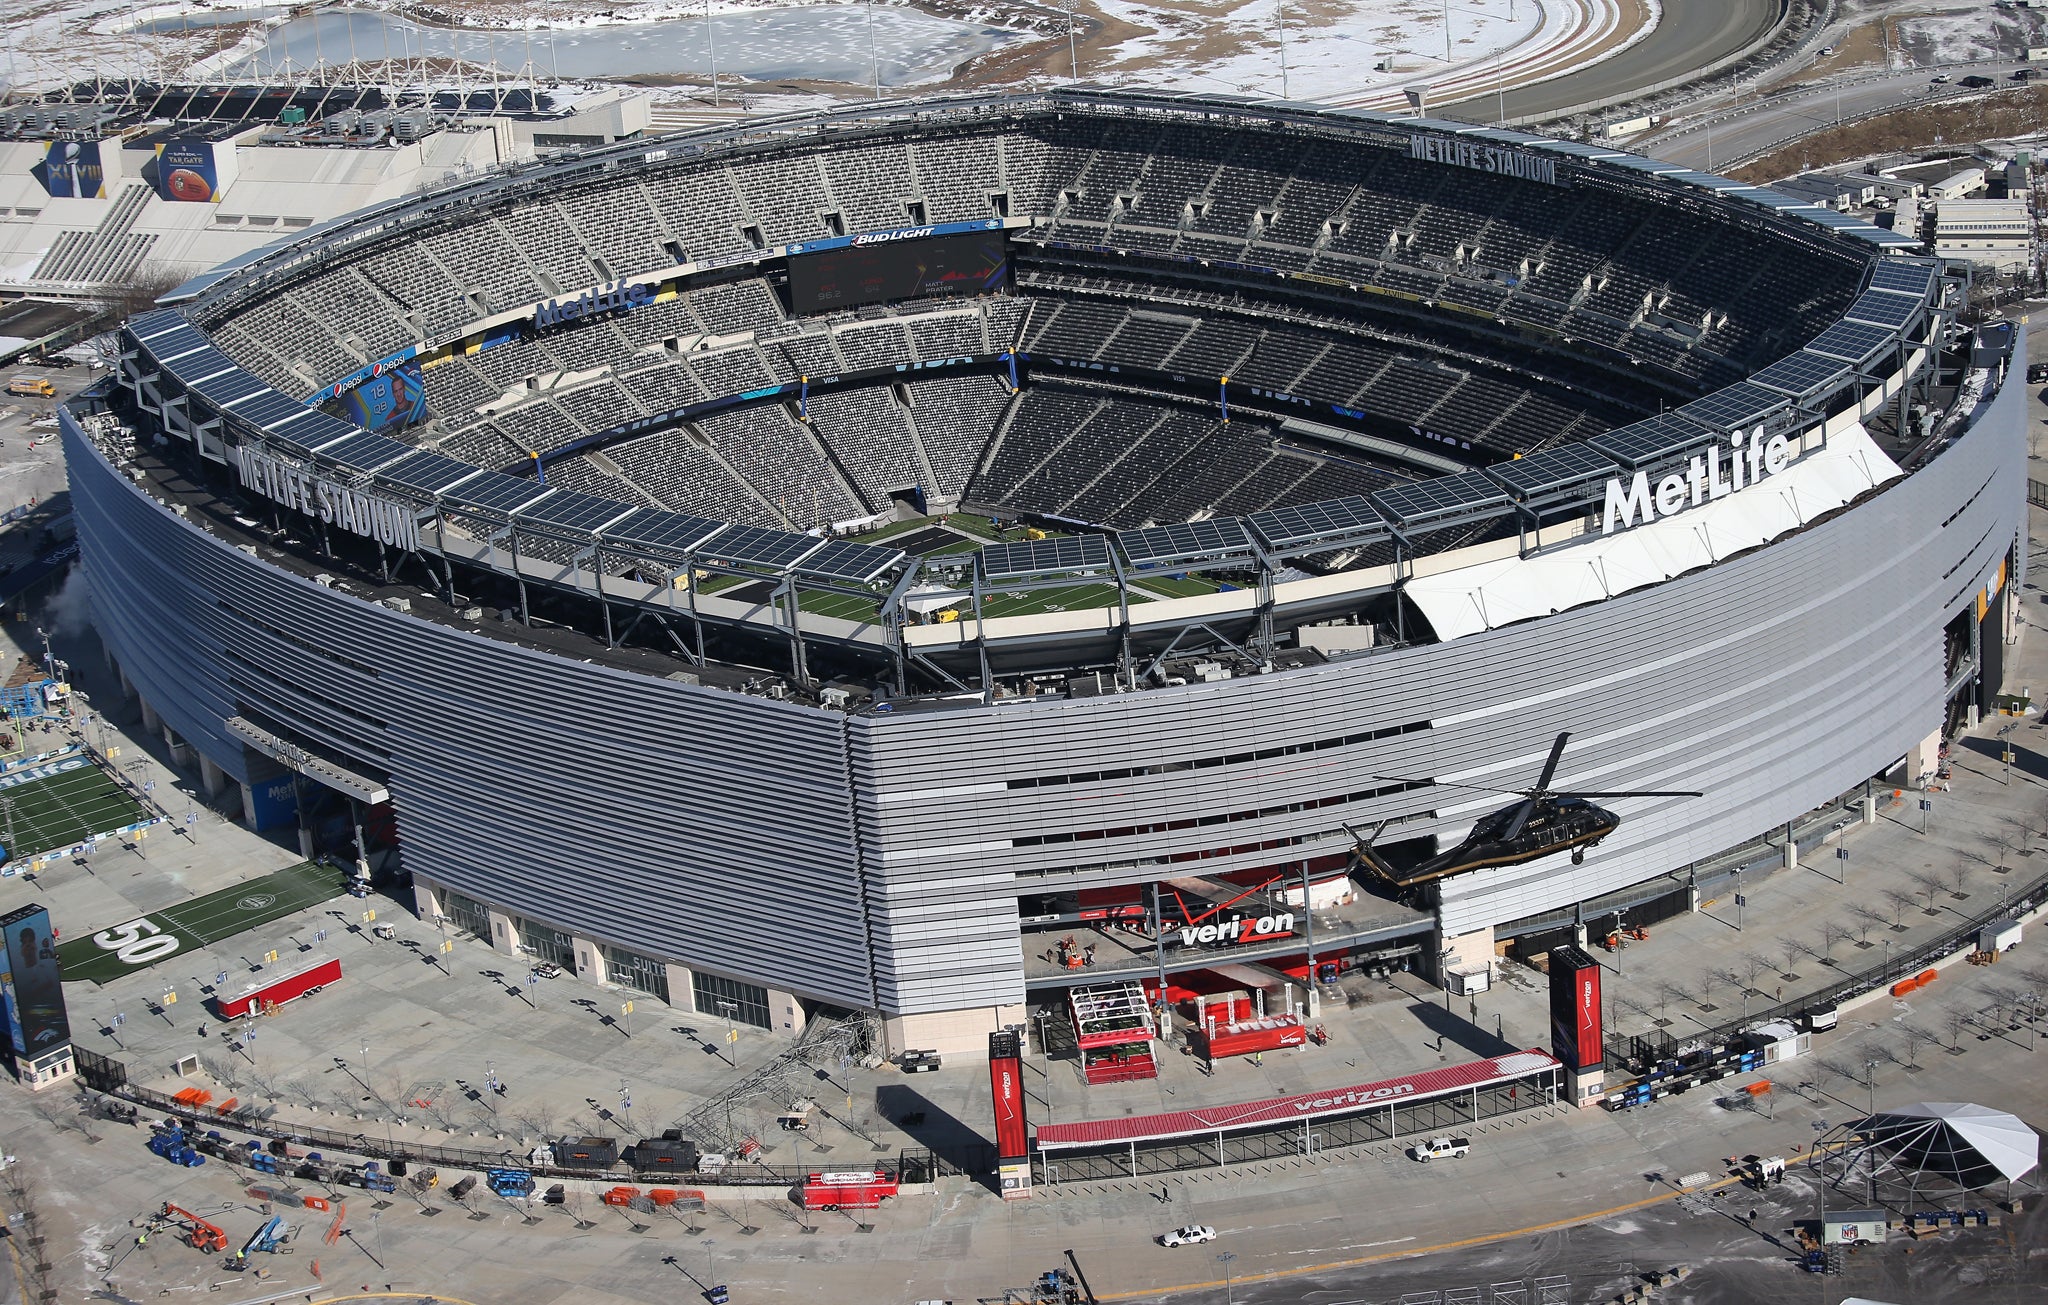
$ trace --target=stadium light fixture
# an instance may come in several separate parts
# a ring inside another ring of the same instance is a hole
[[[718,74],[716,65],[715,34],[712,22],[711,0],[705,0],[706,31],[710,65],[711,87],[714,108],[719,106]]]
[[[874,27],[874,15],[873,0],[866,0],[866,17],[873,81],[873,95],[878,101],[881,97],[879,73],[879,62]]]

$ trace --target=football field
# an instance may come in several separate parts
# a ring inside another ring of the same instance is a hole
[[[59,945],[58,954],[63,981],[105,982],[195,948],[213,943],[334,898],[344,891],[348,873],[342,868],[303,863],[89,935],[73,937]]]
[[[88,758],[77,756],[0,780],[0,834],[9,860],[20,860],[78,843],[94,835],[110,832],[148,818],[143,806]]]

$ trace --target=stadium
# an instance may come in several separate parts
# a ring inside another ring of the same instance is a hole
[[[1825,803],[1932,771],[1946,731],[1991,704],[2024,575],[2024,424],[2008,326],[1969,320],[1964,278],[1890,232],[1770,191],[1599,147],[1458,123],[1252,100],[1082,88],[884,103],[579,150],[316,225],[192,280],[123,329],[118,375],[66,415],[65,442],[96,624],[146,716],[267,825],[343,802],[401,853],[423,916],[689,1010],[779,1029],[843,1009],[880,1014],[891,1046],[970,1051],[1075,985],[1399,965],[1474,992],[1500,955],[1696,904],[1700,885]],[[1599,844],[1393,889],[1367,869],[1436,856],[1528,787],[1699,792],[1613,801],[1623,823]],[[1553,784],[1537,777],[1558,734],[1572,735]]]

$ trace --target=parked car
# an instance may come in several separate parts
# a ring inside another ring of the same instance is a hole
[[[1470,1146],[1468,1138],[1452,1136],[1437,1136],[1411,1147],[1411,1155],[1418,1161],[1425,1163],[1437,1158],[1464,1158],[1469,1152]]]
[[[1205,1243],[1214,1240],[1217,1236],[1216,1230],[1211,1226],[1203,1225],[1187,1225],[1160,1235],[1158,1239],[1160,1245],[1167,1247],[1175,1247]]]
[[[560,976],[564,972],[560,966],[550,962],[542,962],[532,966],[532,973],[544,979],[552,979]]]
[[[1938,84],[1949,82],[1951,79],[1949,73],[1938,73],[1932,77],[1931,81]]]

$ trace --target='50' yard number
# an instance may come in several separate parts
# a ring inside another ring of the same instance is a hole
[[[113,952],[124,964],[139,966],[159,960],[178,951],[182,943],[175,935],[164,933],[158,925],[146,919],[139,919],[92,935],[92,941],[102,949]]]

